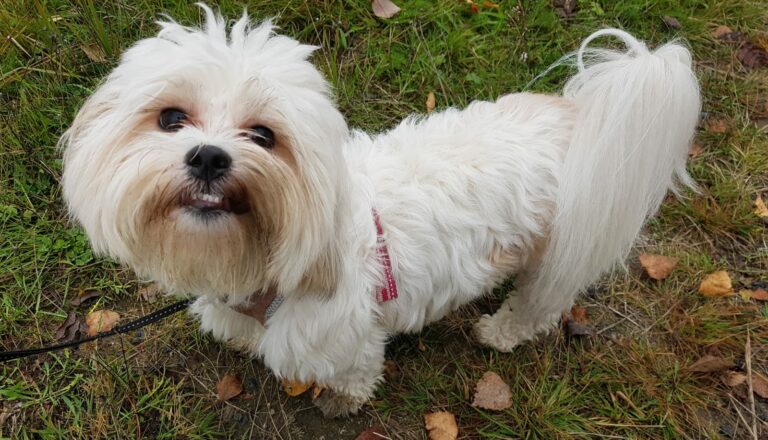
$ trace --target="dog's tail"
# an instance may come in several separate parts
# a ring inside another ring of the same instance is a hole
[[[595,281],[603,273],[624,260],[647,218],[655,214],[669,189],[677,193],[678,184],[695,187],[685,168],[687,155],[700,111],[700,101],[698,84],[693,72],[690,52],[681,44],[671,43],[652,51],[626,32],[615,29],[604,29],[593,34],[584,41],[576,55],[579,72],[567,82],[563,95],[575,103],[578,111],[572,140],[566,154],[557,199],[556,212],[549,241],[538,267],[525,284],[538,312],[559,313],[571,306],[579,291]],[[601,36],[616,36],[628,47],[627,52],[587,48],[591,42]]]

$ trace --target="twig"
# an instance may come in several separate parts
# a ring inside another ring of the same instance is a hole
[[[751,429],[751,433],[754,440],[758,440],[756,418],[755,401],[753,391],[753,387],[751,363],[751,351],[750,330],[748,326],[747,331],[747,340],[745,346],[745,360],[747,377],[748,391],[752,420]]]

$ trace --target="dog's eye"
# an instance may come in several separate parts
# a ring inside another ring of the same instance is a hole
[[[272,149],[275,144],[275,140],[273,131],[267,127],[263,126],[255,126],[250,129],[248,133],[248,137],[255,143],[264,148],[268,149]]]
[[[158,122],[161,129],[168,131],[177,131],[183,127],[183,122],[188,118],[187,114],[180,110],[175,108],[169,108],[161,111]]]

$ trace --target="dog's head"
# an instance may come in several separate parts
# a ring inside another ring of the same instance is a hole
[[[172,292],[239,297],[263,290],[327,292],[334,287],[338,258],[333,239],[344,182],[340,147],[349,130],[330,96],[328,83],[307,59],[315,48],[275,34],[270,21],[252,27],[246,14],[228,30],[224,19],[203,5],[207,18],[203,29],[188,28],[171,21],[161,22],[158,36],[144,39],[125,52],[120,63],[83,106],[62,140],[64,151],[63,192],[71,213],[83,225],[95,250],[129,265],[141,276],[156,280]]]

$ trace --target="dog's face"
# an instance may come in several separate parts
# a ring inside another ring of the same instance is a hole
[[[340,146],[347,134],[347,125],[329,97],[328,84],[307,60],[314,48],[274,34],[270,22],[251,29],[245,16],[227,33],[224,21],[206,8],[207,24],[204,30],[189,29],[172,22],[163,23],[158,37],[142,40],[125,53],[120,63],[82,108],[61,143],[65,146],[63,188],[70,211],[85,229],[96,251],[113,257],[174,292],[239,298],[262,290],[275,289],[285,294],[298,290],[323,292],[333,288],[338,257],[332,239],[344,187]]]

